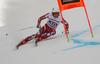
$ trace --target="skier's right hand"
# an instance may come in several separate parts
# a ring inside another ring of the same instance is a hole
[[[41,26],[39,22],[37,25],[37,28],[41,28]]]
[[[66,28],[66,33],[69,34],[69,30],[67,29]]]

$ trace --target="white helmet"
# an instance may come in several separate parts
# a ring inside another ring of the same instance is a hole
[[[59,9],[57,8],[53,8],[52,11],[52,13],[54,13],[58,12],[59,14]]]

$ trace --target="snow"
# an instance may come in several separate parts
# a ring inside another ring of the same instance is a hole
[[[26,37],[31,35],[37,32],[39,30],[36,28],[32,28],[24,30],[20,30],[20,29],[27,28],[32,26],[36,26],[38,19],[41,15],[46,14],[46,13],[51,11],[52,8],[57,6],[57,1],[55,0],[44,0],[40,1],[36,0],[28,0],[30,1],[24,0],[1,0],[0,3],[3,3],[2,6],[0,4],[0,12],[1,10],[3,15],[0,15],[1,20],[0,18],[0,64],[100,64],[100,33],[100,24],[99,19],[100,15],[99,10],[100,12],[100,7],[99,0],[84,0],[87,10],[92,28],[94,36],[94,38],[92,38],[91,33],[89,29],[88,23],[86,17],[85,12],[83,7],[77,8],[72,9],[64,11],[63,12],[64,19],[68,22],[70,27],[69,28],[70,33],[68,34],[70,42],[67,42],[67,39],[65,34],[61,32],[64,30],[62,24],[59,25],[57,29],[57,34],[48,38],[48,39],[43,40],[37,44],[39,45],[37,46],[35,46],[34,41],[35,40],[33,40],[26,44],[22,46],[17,50],[16,51],[16,46],[20,41]],[[43,20],[41,24],[43,26],[46,22],[46,20]],[[18,31],[19,30],[21,31]],[[9,35],[6,35],[7,34]],[[0,13],[1,14],[1,12]]]

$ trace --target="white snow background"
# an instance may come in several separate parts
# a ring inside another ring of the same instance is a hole
[[[63,16],[65,20],[69,23],[69,38],[70,42],[67,42],[67,39],[64,33],[61,32],[65,29],[63,29],[63,24],[60,24],[56,31],[57,31],[57,34],[38,43],[38,44],[37,48],[34,43],[34,40],[22,46],[17,50],[16,51],[16,46],[20,41],[28,36],[29,36],[36,33],[39,29],[35,28],[36,25],[39,17],[51,11],[53,7],[58,7],[57,0],[0,0],[0,64],[100,64],[100,23],[99,19],[100,15],[100,0],[84,0],[88,14],[92,28],[94,36],[94,38],[92,38],[88,23],[85,13],[84,8],[82,7],[71,9],[64,11],[63,12]],[[46,22],[48,20],[46,19],[41,22],[42,27]],[[20,29],[31,27],[33,27],[34,25],[34,28],[27,29],[25,30],[20,30]],[[20,31],[18,31],[19,29]],[[9,35],[6,35],[7,34]]]

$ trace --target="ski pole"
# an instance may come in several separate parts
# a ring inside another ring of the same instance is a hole
[[[35,28],[37,27],[35,26],[30,26],[32,27],[24,28],[20,29],[13,32],[11,32],[5,35],[7,36],[8,34],[12,34],[16,32],[28,29]]]
[[[32,28],[36,28],[36,26],[31,26],[33,27],[23,28],[16,31],[19,31],[24,30]]]

